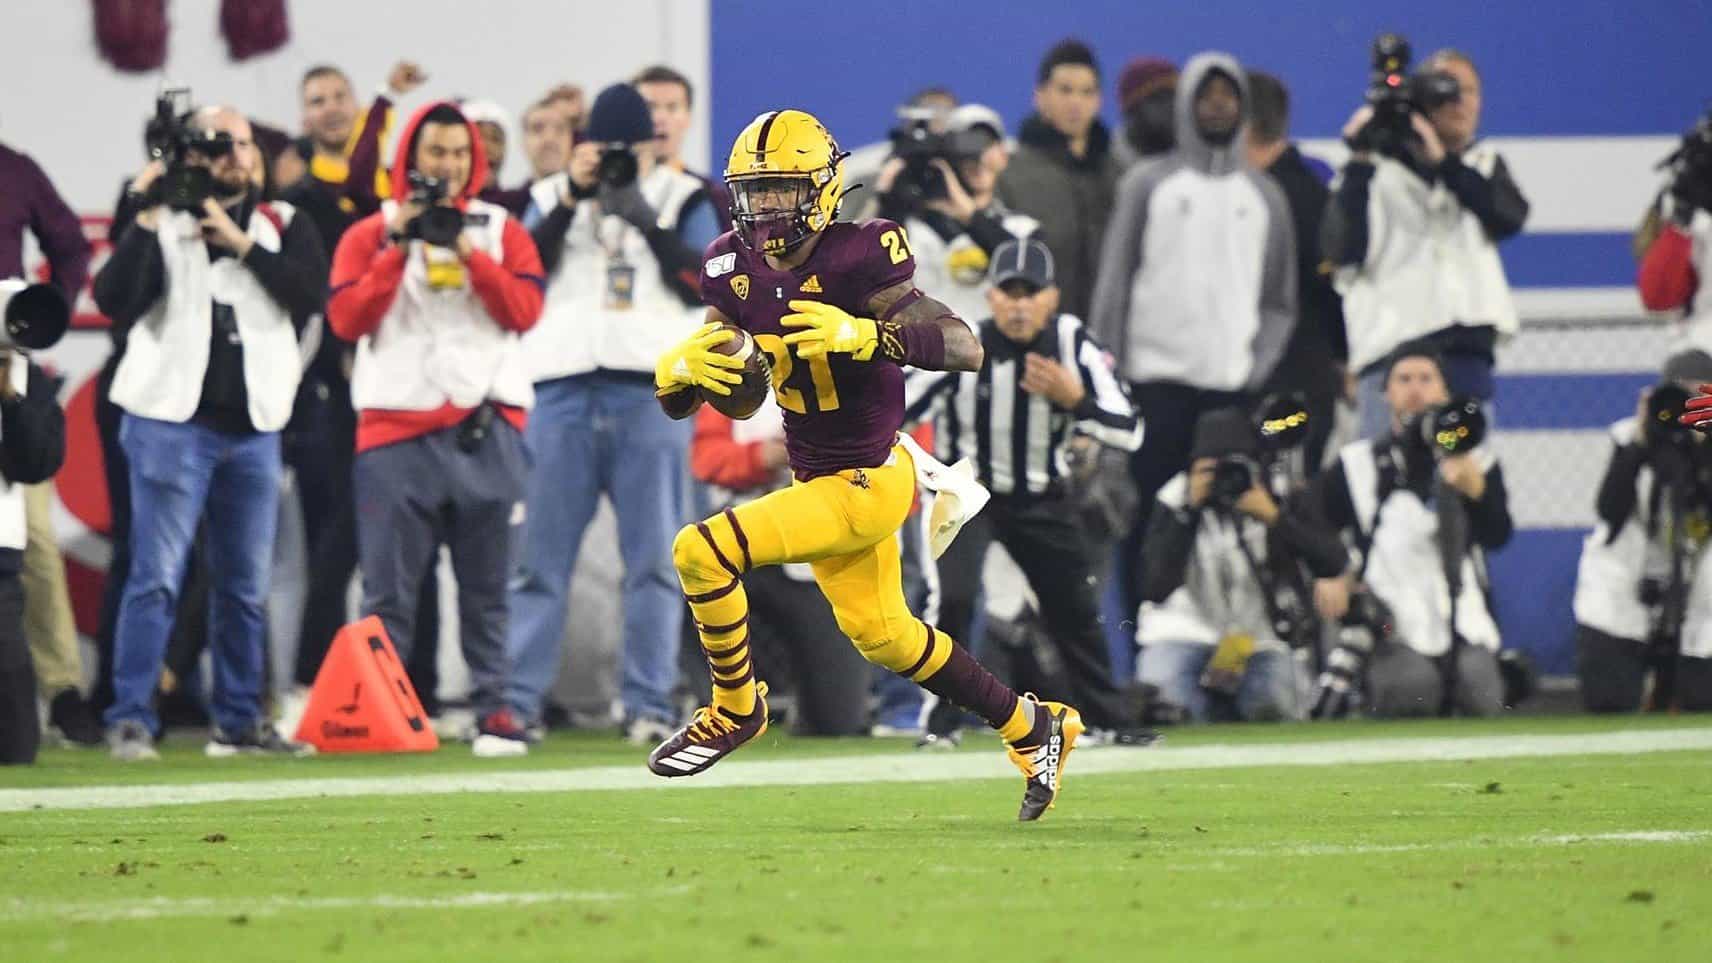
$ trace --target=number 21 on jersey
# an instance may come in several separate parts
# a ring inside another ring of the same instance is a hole
[[[794,371],[794,365],[798,361],[779,335],[761,334],[755,336],[755,343],[768,355],[771,362],[772,382],[777,400],[781,408],[797,414],[807,414],[808,410],[802,389],[786,385]],[[807,361],[815,393],[816,411],[823,413],[838,410],[840,403],[828,357],[822,355]]]

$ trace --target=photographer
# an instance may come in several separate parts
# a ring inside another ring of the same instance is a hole
[[[0,313],[6,318],[6,330],[0,333],[0,765],[33,763],[40,743],[36,672],[25,633],[24,589],[21,574],[28,535],[26,488],[50,480],[63,463],[65,448],[65,419],[56,399],[57,384],[13,344],[17,320],[33,325],[45,322],[57,330],[47,344],[62,334],[69,309],[63,295],[46,285],[27,286],[20,280],[0,281]]]
[[[69,739],[80,744],[100,744],[100,725],[81,691],[83,673],[63,561],[52,527],[52,491],[45,485],[30,488],[26,500],[30,532],[22,570],[26,591],[25,621],[36,656],[36,668],[42,697],[49,703],[49,721]],[[88,277],[91,249],[76,214],[70,209],[47,176],[31,157],[0,143],[0,279],[24,276],[23,257],[26,231],[33,235],[50,269],[51,282],[68,306],[75,304]]]
[[[1712,299],[1696,297],[1701,282],[1712,270],[1712,113],[1707,113],[1684,138],[1680,146],[1665,162],[1671,171],[1671,182],[1655,204],[1657,233],[1645,246],[1636,282],[1644,305],[1650,311],[1685,311],[1681,324],[1687,340],[1697,346],[1712,347]]]
[[[357,342],[351,395],[358,414],[353,485],[365,612],[381,617],[402,661],[408,663],[416,636],[418,593],[443,540],[449,547],[458,589],[459,632],[479,725],[472,749],[478,757],[526,754],[525,733],[502,703],[507,678],[505,585],[512,548],[512,520],[522,499],[527,464],[521,432],[533,397],[518,335],[534,326],[542,306],[541,264],[526,230],[501,208],[474,198],[486,174],[486,158],[475,126],[450,102],[433,102],[419,109],[400,134],[392,172],[393,199],[347,231],[335,254],[327,318],[336,335]]]
[[[127,346],[110,388],[113,402],[124,410],[119,432],[129,469],[131,557],[115,629],[114,702],[105,712],[112,752],[120,760],[153,759],[157,720],[151,703],[173,621],[182,574],[199,521],[206,512],[211,593],[209,624],[216,679],[210,756],[254,752],[299,754],[304,748],[281,737],[260,715],[265,603],[278,512],[281,429],[289,418],[301,368],[298,338],[307,319],[323,309],[328,263],[315,227],[288,204],[259,202],[252,178],[258,159],[247,120],[230,108],[210,106],[161,131],[164,163],[152,164],[133,184],[138,212],[95,281],[94,298]]]
[[[1388,33],[1375,44],[1375,81],[1365,105],[1355,111],[1342,133],[1352,152],[1334,186],[1321,229],[1322,251],[1336,267],[1333,280],[1343,299],[1350,365],[1360,378],[1358,405],[1362,438],[1383,439],[1391,416],[1385,401],[1385,359],[1400,343],[1424,337],[1440,352],[1450,392],[1484,401],[1492,399],[1495,345],[1518,330],[1518,318],[1496,244],[1522,231],[1529,208],[1498,152],[1475,141],[1483,95],[1479,76],[1468,56],[1449,49],[1433,54],[1415,76],[1408,76],[1408,43]]]
[[[1352,539],[1358,550],[1356,570],[1315,584],[1316,607],[1324,619],[1358,623],[1376,635],[1366,673],[1368,701],[1374,714],[1387,717],[1444,714],[1454,707],[1469,715],[1494,715],[1503,707],[1503,687],[1498,663],[1499,631],[1488,608],[1484,579],[1484,553],[1504,546],[1513,532],[1502,471],[1490,449],[1476,446],[1485,430],[1474,401],[1452,404],[1436,347],[1425,340],[1399,345],[1385,372],[1385,391],[1391,414],[1391,431],[1385,439],[1359,441],[1345,447],[1314,484],[1321,515]],[[1334,653],[1335,683],[1323,677],[1321,686],[1343,687],[1361,680],[1363,666],[1344,662],[1347,652]]]
[[[1060,311],[1051,255],[1041,240],[1006,242],[994,253],[985,319],[976,327],[988,360],[980,372],[911,371],[906,381],[906,420],[916,420],[934,412],[936,455],[949,464],[967,458],[993,498],[939,557],[940,624],[951,638],[974,639],[977,598],[988,548],[995,540],[1015,559],[1036,595],[1050,636],[1065,667],[1070,693],[1090,726],[1133,740],[1137,722],[1125,707],[1115,683],[1099,614],[1094,564],[1068,498],[1066,453],[1077,435],[1130,452],[1140,445],[1142,429],[1100,346],[1089,337],[1079,319]],[[957,712],[935,712],[929,722],[931,736],[951,737]]]
[[[1584,705],[1590,712],[1631,712],[1640,708],[1649,670],[1653,676],[1651,707],[1656,710],[1712,711],[1712,588],[1706,535],[1712,515],[1712,448],[1701,434],[1675,421],[1690,390],[1712,379],[1712,356],[1695,348],[1672,356],[1663,367],[1660,384],[1643,392],[1636,414],[1611,426],[1614,449],[1596,500],[1599,521],[1584,543],[1573,602],[1577,627],[1577,667]]]
[[[1305,711],[1292,648],[1315,644],[1308,586],[1299,569],[1303,564],[1314,577],[1332,577],[1345,570],[1349,555],[1333,530],[1316,519],[1301,498],[1276,498],[1269,484],[1273,468],[1254,421],[1243,409],[1227,407],[1203,413],[1195,424],[1190,466],[1165,483],[1148,523],[1138,640],[1141,645],[1140,680],[1158,687],[1163,699],[1182,708],[1193,721],[1301,719]]]
[[[1033,218],[1009,212],[995,197],[996,182],[1008,163],[1002,121],[990,107],[972,104],[955,107],[944,116],[945,131],[934,133],[926,115],[905,113],[906,123],[891,132],[893,155],[881,169],[876,186],[879,195],[876,216],[904,224],[916,258],[919,284],[963,317],[979,318],[989,311],[985,296],[988,261],[1001,243],[1031,234],[1039,227]]]
[[[719,234],[708,193],[699,178],[658,162],[656,128],[648,105],[636,88],[619,83],[600,92],[591,108],[587,140],[573,148],[569,172],[536,185],[535,197],[552,203],[533,231],[547,272],[546,304],[541,323],[524,341],[538,400],[527,435],[533,463],[518,571],[509,596],[513,620],[507,649],[516,669],[506,699],[527,725],[539,722],[544,694],[558,672],[565,626],[567,591],[583,534],[603,493],[610,497],[617,516],[624,569],[624,623],[621,697],[628,737],[647,744],[671,735],[678,714],[670,696],[676,680],[676,651],[684,608],[670,550],[688,504],[687,467],[691,422],[666,419],[654,398],[653,369],[659,355],[699,323],[701,252]]]

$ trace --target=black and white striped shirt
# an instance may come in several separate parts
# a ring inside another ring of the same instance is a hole
[[[1030,344],[1018,344],[1001,333],[991,318],[977,327],[987,358],[979,372],[940,372],[911,369],[905,377],[906,421],[934,420],[936,457],[949,464],[966,457],[975,465],[980,482],[997,495],[1054,495],[1062,493],[1068,443],[1074,431],[1116,448],[1133,451],[1141,446],[1142,428],[1122,384],[1116,379],[1109,354],[1091,339],[1081,321],[1070,314],[1058,314]],[[1024,356],[1031,352],[1062,363],[1079,377],[1086,393],[1076,411],[1066,411],[1023,389]]]

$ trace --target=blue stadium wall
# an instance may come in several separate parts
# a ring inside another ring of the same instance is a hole
[[[712,142],[716,164],[731,138],[756,112],[796,105],[816,112],[847,146],[882,140],[897,103],[924,86],[941,85],[998,109],[1012,127],[1028,112],[1035,66],[1042,51],[1061,36],[1077,35],[1092,44],[1105,70],[1106,120],[1112,122],[1111,85],[1125,59],[1146,53],[1182,61],[1197,51],[1215,47],[1282,77],[1293,92],[1293,134],[1314,145],[1334,138],[1366,84],[1369,41],[1384,29],[1407,34],[1419,56],[1444,45],[1466,50],[1481,67],[1485,88],[1483,133],[1501,143],[1535,205],[1528,231],[1502,247],[1505,264],[1530,329],[1502,355],[1497,418],[1520,531],[1492,560],[1498,615],[1509,643],[1529,650],[1548,673],[1573,671],[1571,597],[1580,542],[1591,522],[1592,491],[1608,454],[1604,428],[1630,411],[1667,348],[1670,332],[1661,324],[1617,330],[1612,322],[1639,318],[1629,234],[1656,179],[1649,166],[1712,97],[1704,53],[1712,48],[1712,3],[1680,1],[1620,5],[1579,0],[1549,5],[1448,0],[1385,11],[1355,0],[1313,4],[1081,2],[904,3],[830,6],[780,0],[716,0],[711,10]]]

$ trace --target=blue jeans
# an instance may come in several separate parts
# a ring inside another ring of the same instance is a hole
[[[104,715],[108,726],[132,720],[154,729],[158,723],[150,704],[161,670],[188,555],[204,512],[208,520],[206,548],[211,576],[208,633],[214,671],[211,715],[216,725],[229,732],[240,731],[258,720],[265,644],[264,610],[277,523],[281,466],[280,442],[278,433],[229,434],[192,423],[167,422],[126,414],[122,418],[118,437],[128,459],[131,501],[130,562],[115,628],[114,702]]]
[[[672,541],[687,516],[690,421],[673,422],[660,411],[650,381],[598,372],[539,383],[525,436],[532,458],[519,565],[510,587],[510,625],[507,648],[512,667],[505,700],[524,721],[539,721],[545,694],[559,673],[568,588],[583,535],[603,493],[613,500],[625,577],[622,582],[624,623],[620,697],[626,717],[676,721],[671,695],[677,680],[676,654],[685,606],[671,554]]]
[[[1210,644],[1165,642],[1147,644],[1141,652],[1139,674],[1140,681],[1159,687],[1161,698],[1183,708],[1195,722],[1243,720],[1258,721],[1295,720],[1304,717],[1294,660],[1290,652],[1281,648],[1259,648],[1250,657],[1234,700],[1214,696],[1201,687],[1200,679],[1215,651],[1215,646]]]

